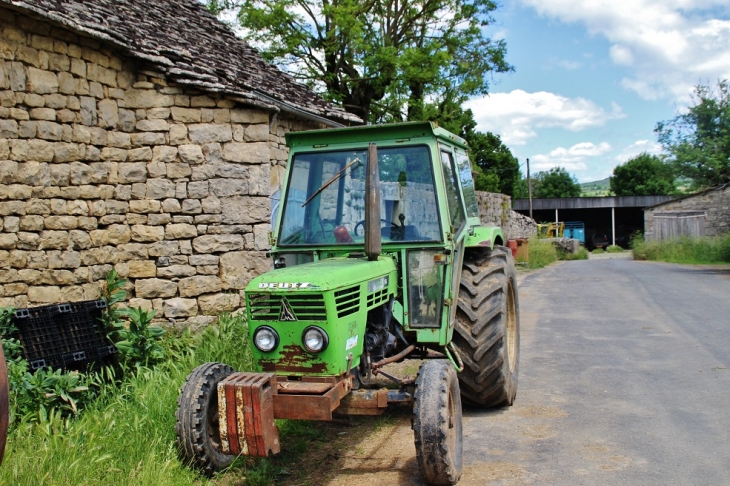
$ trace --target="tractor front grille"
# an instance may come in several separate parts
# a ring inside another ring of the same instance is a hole
[[[335,298],[338,317],[339,318],[356,313],[359,309],[359,305],[360,301],[359,297],[360,293],[360,286],[358,285],[335,292]]]
[[[326,320],[326,310],[323,296],[320,294],[309,294],[287,293],[283,294],[275,293],[256,293],[247,293],[248,304],[252,320],[279,321],[282,313],[282,306],[284,301],[288,304],[289,308],[297,320],[314,320],[321,321]]]

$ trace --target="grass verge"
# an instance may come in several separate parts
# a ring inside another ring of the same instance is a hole
[[[721,236],[713,237],[698,237],[694,238],[686,237],[658,242],[652,241],[646,241],[638,237],[632,240],[633,255],[635,260],[647,260],[686,264],[701,264],[730,263],[730,233]]]
[[[167,338],[164,342],[168,358],[154,368],[143,368],[127,373],[122,382],[105,384],[94,401],[77,418],[62,418],[58,413],[41,409],[37,422],[26,421],[12,424],[3,464],[0,470],[0,484],[29,485],[106,485],[111,484],[178,485],[209,484],[207,480],[179,460],[175,443],[174,416],[180,387],[193,367],[208,361],[223,361],[240,370],[251,369],[252,362],[246,325],[241,317],[222,316],[220,323],[195,336],[185,333],[181,336]]]
[[[555,247],[551,242],[540,239],[536,237],[533,237],[528,240],[529,258],[527,264],[527,268],[533,270],[543,268],[552,263],[558,260],[558,253]]]

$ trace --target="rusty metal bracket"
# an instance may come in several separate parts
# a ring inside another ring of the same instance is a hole
[[[414,379],[409,377],[403,378],[399,378],[395,376],[381,370],[376,369],[372,371],[374,375],[382,375],[394,382],[400,385],[409,385],[415,383]]]
[[[462,372],[464,369],[464,365],[462,360],[452,341],[444,347],[445,353],[448,358],[458,372]],[[452,348],[456,361],[449,350],[449,345]],[[458,365],[457,363],[458,360]]]
[[[411,403],[413,399],[412,394],[403,390],[391,390],[383,388],[376,390],[355,390],[342,400],[340,407],[335,410],[335,413],[342,415],[380,415],[387,409],[390,404],[399,403]]]
[[[306,381],[280,381],[277,385],[277,392],[273,397],[274,409],[274,417],[279,418],[302,420],[311,420],[332,421],[332,413],[340,404],[341,399],[352,390],[354,379],[352,375],[344,375],[340,377],[326,377],[317,382],[315,376]]]

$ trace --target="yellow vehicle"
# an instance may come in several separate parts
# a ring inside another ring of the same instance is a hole
[[[561,238],[564,236],[565,222],[553,222],[549,223],[538,224],[537,226],[538,238]]]

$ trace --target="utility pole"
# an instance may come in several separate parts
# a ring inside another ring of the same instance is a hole
[[[533,216],[532,193],[530,174],[529,158],[526,159],[527,169],[527,181],[528,187],[529,209],[529,217],[534,220]]]

